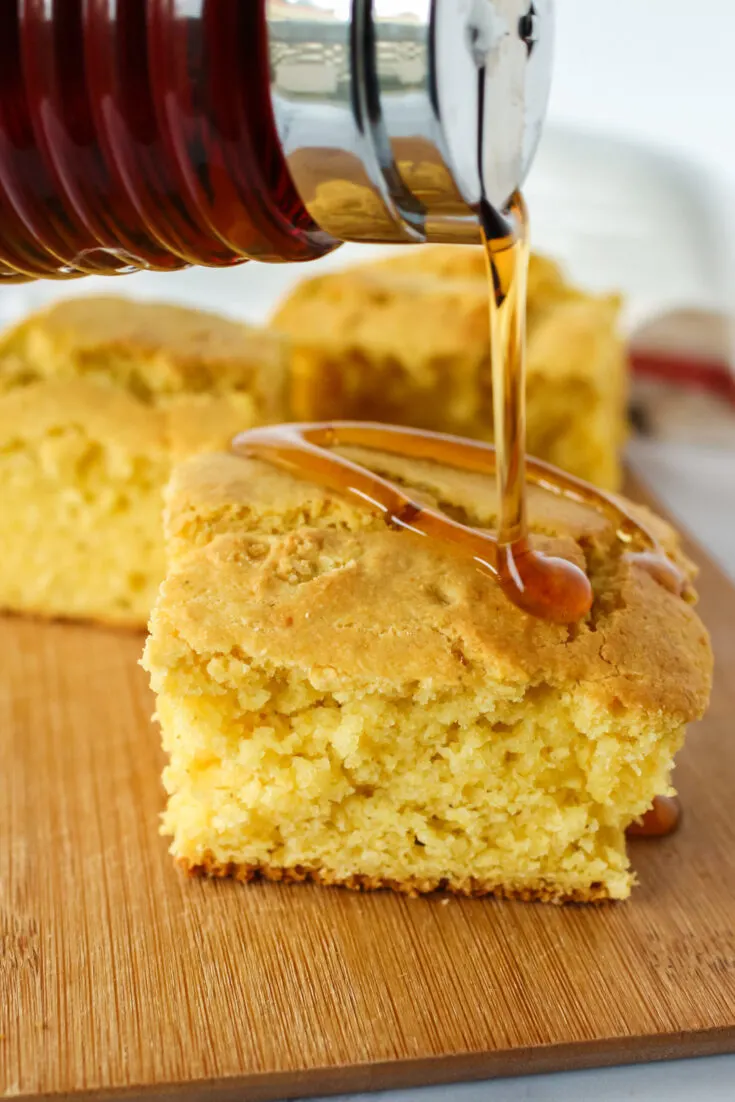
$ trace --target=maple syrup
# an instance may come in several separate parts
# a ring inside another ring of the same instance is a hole
[[[238,435],[231,446],[236,454],[263,459],[294,475],[349,496],[354,503],[381,516],[388,527],[423,537],[430,536],[442,545],[473,560],[480,571],[497,579],[510,599],[527,613],[565,624],[584,618],[591,606],[592,590],[585,573],[566,561],[531,551],[525,526],[521,537],[504,544],[500,536],[461,523],[412,499],[393,483],[331,449],[349,445],[437,463],[490,476],[498,475],[497,451],[493,446],[445,434],[364,422],[333,422],[263,426]],[[540,461],[530,458],[525,465],[528,480],[548,491],[602,511],[612,519],[619,537],[625,544],[642,543],[644,550],[626,552],[670,589],[681,594],[684,582],[676,566],[667,559],[654,534],[628,510],[622,501]]]
[[[670,835],[678,829],[681,819],[681,804],[677,797],[660,796],[654,798],[651,808],[639,820],[628,827],[627,832],[630,836],[647,837],[662,837]]]
[[[511,598],[526,611],[551,619],[569,622],[582,618],[592,606],[592,590],[589,581],[577,566],[563,559],[546,555],[530,547],[528,536],[525,483],[526,305],[529,253],[526,206],[521,195],[517,192],[512,198],[507,212],[500,216],[485,200],[480,206],[480,219],[488,272],[490,315],[490,343],[498,509],[496,567],[500,583]]]

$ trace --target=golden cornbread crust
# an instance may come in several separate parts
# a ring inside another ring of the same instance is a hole
[[[178,858],[175,863],[187,876],[220,879],[232,878],[243,883],[249,883],[258,880],[281,883],[301,883],[310,882],[329,887],[340,887],[357,892],[388,890],[413,897],[439,892],[467,898],[480,898],[490,896],[511,901],[563,904],[570,903],[602,903],[611,900],[605,885],[592,884],[589,888],[564,892],[552,884],[539,883],[533,886],[515,888],[507,885],[470,878],[469,882],[457,883],[447,879],[424,879],[412,878],[397,880],[356,875],[344,878],[334,876],[324,870],[299,867],[289,868],[231,863],[224,864],[208,857],[198,864],[193,864],[183,858]]]
[[[32,424],[38,406],[61,405],[70,418],[92,419],[94,434],[140,450],[163,443],[177,459],[203,450],[222,448],[241,428],[282,419],[286,408],[286,367],[283,344],[274,334],[207,312],[178,306],[100,295],[62,301],[29,317],[0,337],[0,397],[17,396],[13,404],[0,403],[0,433],[10,434],[19,415]],[[47,395],[43,386],[54,387]]]
[[[672,792],[669,775],[687,723],[701,715],[707,703],[713,666],[708,637],[692,605],[662,587],[641,565],[626,558],[609,518],[576,503],[534,490],[528,503],[534,544],[586,567],[596,596],[588,620],[574,625],[553,624],[524,615],[474,563],[437,544],[389,529],[380,517],[327,490],[255,460],[217,453],[188,460],[175,470],[167,494],[166,523],[169,570],[153,612],[143,665],[150,671],[168,763],[163,776],[169,799],[163,822],[175,858],[189,871],[221,876],[309,879],[363,889],[385,887],[416,893],[438,890],[554,901],[624,899],[634,882],[625,851],[625,829],[660,795]],[[407,488],[411,496],[477,528],[492,529],[497,516],[491,479],[427,462],[349,447],[343,453]],[[695,574],[669,525],[645,515],[687,575]]]
[[[267,413],[273,401],[273,389],[262,375],[262,365],[273,363],[273,335],[214,313],[165,303],[142,301],[115,296],[99,295],[66,299],[30,316],[3,337],[3,355],[33,358],[33,344],[40,334],[52,354],[52,363],[25,364],[38,378],[86,375],[97,371],[110,372],[135,392],[147,396],[184,392],[209,394],[249,385]],[[152,370],[139,371],[142,363],[156,361]]]
[[[527,616],[508,600],[494,581],[480,573],[470,561],[388,529],[381,518],[318,486],[296,479],[263,461],[211,453],[177,466],[167,493],[166,526],[172,565],[160,605],[168,618],[176,617],[196,650],[225,650],[247,638],[261,647],[266,640],[271,661],[312,665],[315,646],[327,647],[344,672],[357,676],[368,654],[370,677],[393,683],[398,668],[406,679],[420,676],[427,665],[442,681],[457,687],[468,680],[468,668],[490,666],[518,683],[549,680],[556,684],[594,686],[601,703],[616,701],[677,716],[687,723],[700,715],[708,699],[712,660],[707,633],[692,606],[657,583],[642,567],[627,562],[610,520],[593,509],[529,487],[529,517],[536,544],[586,567],[596,593],[590,620],[570,627]],[[339,451],[411,490],[413,497],[481,528],[494,529],[496,520],[495,489],[491,479],[440,465],[351,447]],[[681,550],[675,530],[643,507],[633,507],[656,531],[665,548],[693,581],[697,571]],[[348,567],[311,573],[319,558],[337,563],[347,554]],[[448,646],[448,631],[460,647],[466,661],[459,661]],[[209,613],[210,595],[217,595],[214,615],[192,615],[192,608]],[[303,559],[302,571],[292,575],[285,566]],[[447,580],[447,593],[437,593],[437,578]],[[483,617],[478,623],[477,602],[482,601]],[[405,647],[399,626],[406,624]]]
[[[282,343],[275,335],[196,310],[103,296],[67,300],[30,317],[0,337],[0,479],[3,485],[3,530],[0,546],[4,567],[0,581],[0,607],[53,618],[71,618],[143,629],[165,568],[161,520],[163,489],[175,460],[202,450],[222,448],[241,429],[285,416],[285,364]]]
[[[488,287],[483,250],[464,246],[409,247],[388,258],[306,280],[297,286],[276,312],[271,324],[291,340],[291,409],[295,420],[360,419],[390,422],[485,439],[492,437],[492,389],[489,353]],[[621,476],[619,451],[626,436],[627,369],[623,341],[617,327],[620,302],[616,295],[588,295],[569,285],[554,262],[534,254],[529,271],[527,346],[527,431],[529,452],[596,484],[617,489]]]

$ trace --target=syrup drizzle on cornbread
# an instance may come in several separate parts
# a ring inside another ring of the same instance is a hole
[[[357,422],[335,422],[329,423],[289,424],[257,428],[236,436],[232,446],[237,455],[261,458],[294,475],[350,496],[357,505],[382,515],[386,525],[424,538],[429,537],[474,560],[480,570],[496,578],[509,598],[526,613],[561,623],[577,622],[588,613],[592,602],[592,588],[584,572],[566,560],[549,556],[530,547],[523,508],[523,529],[506,535],[501,527],[498,535],[471,528],[411,499],[393,483],[330,449],[351,445],[416,459],[434,461],[455,468],[490,475],[497,474],[497,453],[493,446],[448,435],[392,426]],[[552,493],[598,509],[610,517],[623,544],[643,543],[645,550],[628,552],[627,557],[638,563],[671,591],[681,594],[685,582],[680,572],[670,561],[652,533],[617,498],[533,458],[527,462],[524,479]]]

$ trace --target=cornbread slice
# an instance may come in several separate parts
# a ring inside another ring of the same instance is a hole
[[[364,419],[409,425],[483,439],[492,439],[492,391],[489,352],[488,287],[483,250],[473,247],[411,247],[386,260],[314,278],[298,285],[274,316],[272,324],[292,341],[291,409],[296,420]],[[601,486],[617,488],[621,477],[619,452],[626,435],[627,368],[622,339],[617,331],[618,297],[587,295],[567,285],[557,266],[544,257],[532,255],[529,274],[527,423],[529,452]]]
[[[608,520],[576,504],[534,491],[529,502],[538,544],[588,567],[596,595],[589,621],[568,628],[528,617],[508,602],[496,584],[467,560],[410,534],[389,530],[379,518],[341,497],[254,460],[215,453],[190,459],[175,469],[167,494],[166,525],[169,566],[153,615],[143,663],[151,675],[168,763],[163,779],[170,798],[163,822],[177,860],[186,870],[249,880],[254,876],[416,892],[445,890],[551,901],[625,899],[634,883],[625,850],[624,829],[670,786],[670,772],[687,723],[701,715],[709,696],[711,657],[707,634],[693,608],[626,559]],[[429,463],[347,448],[344,453],[411,489],[411,494],[483,529],[495,525],[495,501],[490,480]],[[687,573],[692,572],[668,526],[650,519]]]
[[[0,484],[2,488],[2,531],[0,535],[0,608],[54,616],[89,618],[144,627],[165,567],[161,518],[163,490],[174,460],[196,451],[223,447],[243,427],[284,417],[285,363],[279,338],[197,311],[108,297],[69,300],[33,316],[0,339]]]

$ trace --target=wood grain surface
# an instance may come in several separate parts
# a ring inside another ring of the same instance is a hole
[[[339,889],[185,881],[174,869],[156,830],[163,800],[159,735],[150,722],[152,703],[138,660],[142,639],[108,630],[0,617],[0,1095],[27,1097],[128,1094],[133,1097],[269,1099],[735,1050],[735,591],[716,567],[702,560],[701,609],[714,637],[718,678],[709,717],[691,733],[676,776],[686,812],[683,827],[673,839],[635,842],[632,855],[642,883],[629,903],[587,909],[436,898],[411,900],[386,893],[360,896]]]

